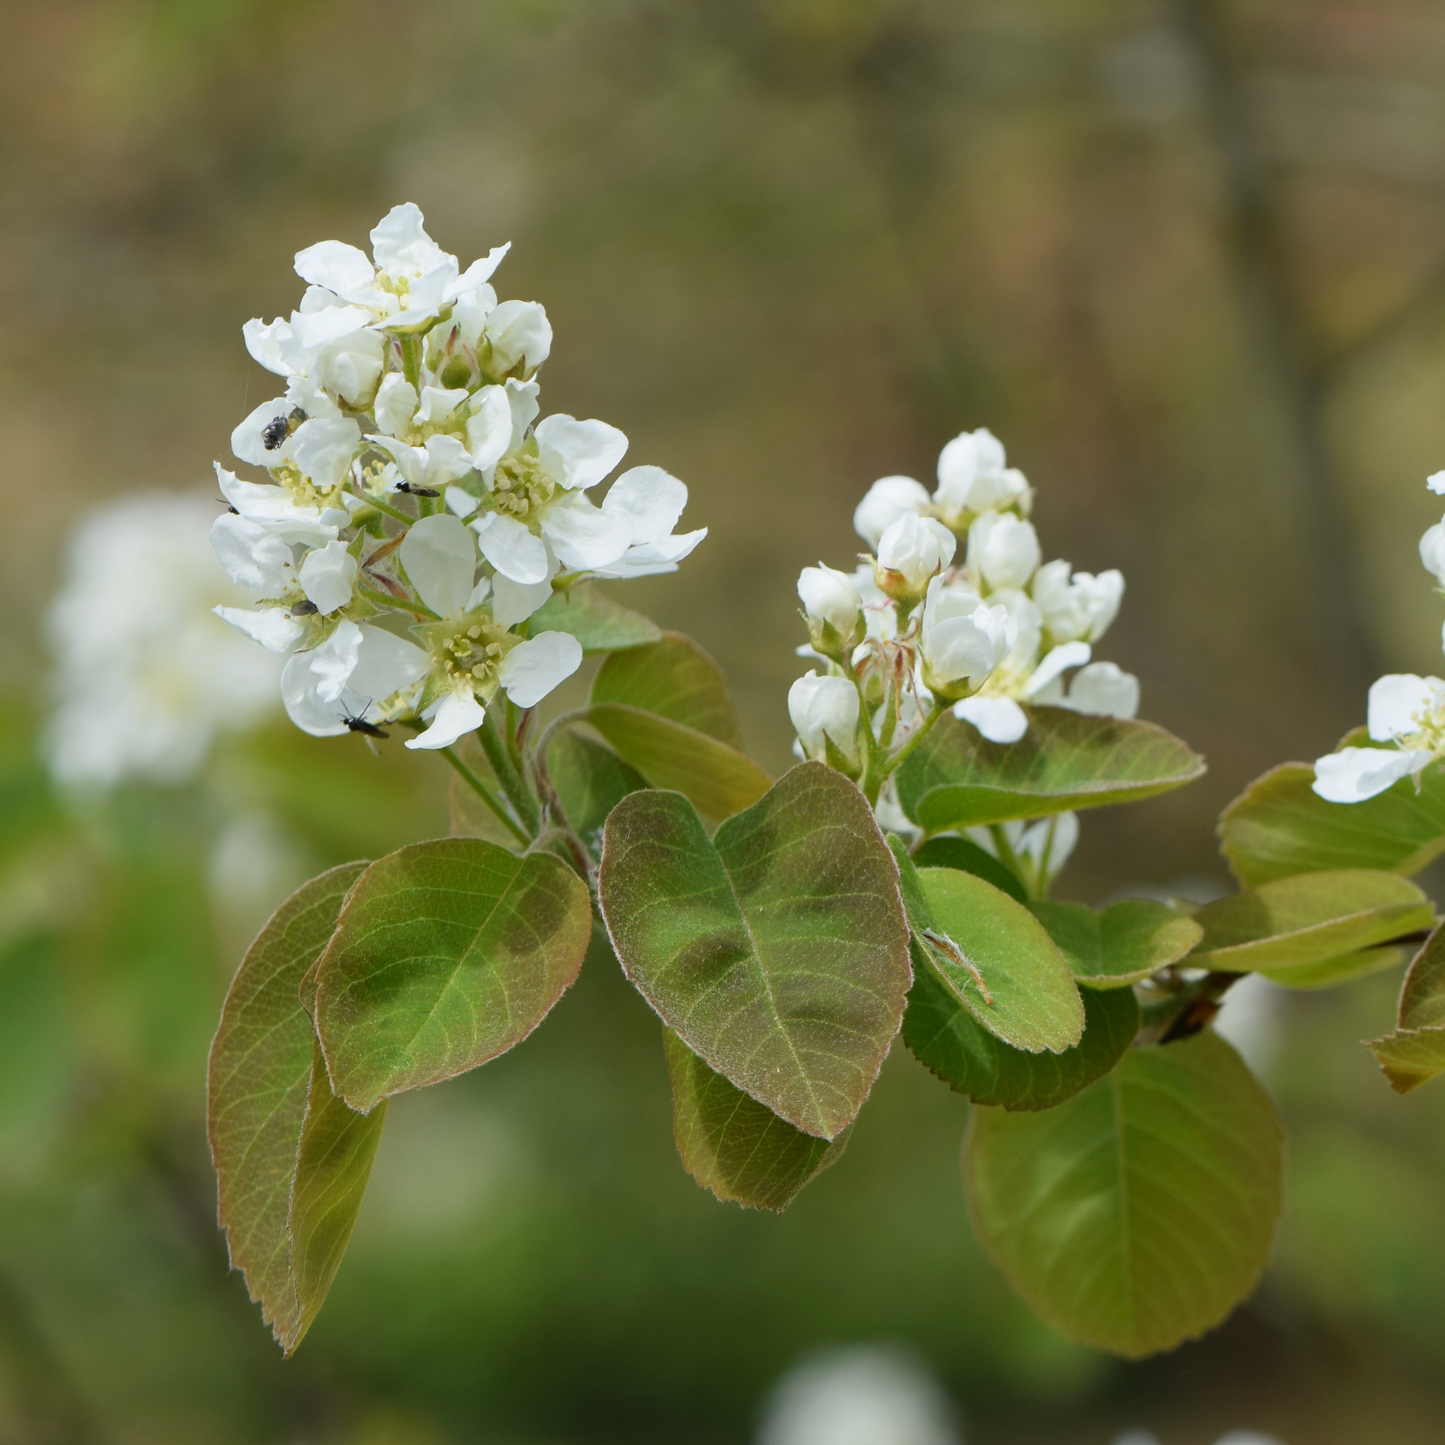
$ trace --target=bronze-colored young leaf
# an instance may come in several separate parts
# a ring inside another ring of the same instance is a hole
[[[554,592],[551,598],[522,625],[521,632],[530,638],[547,631],[559,631],[571,634],[581,643],[585,656],[634,648],[655,643],[664,635],[651,620],[603,595],[593,584],[587,583]]]
[[[300,983],[331,937],[344,898],[368,865],[361,861],[336,868],[307,883],[278,909],[251,946],[230,988],[210,1056],[208,1088],[209,1137],[219,1183],[219,1216],[226,1231],[232,1264],[243,1271],[251,1294],[285,1350],[293,1350],[325,1292],[298,1294],[292,1264],[291,1195],[311,1087],[314,1046],[312,1024],[299,998]]]
[[[1127,986],[1186,956],[1200,941],[1203,930],[1193,919],[1160,902],[1138,899],[1123,899],[1098,912],[1082,905],[1040,900],[1028,905],[1059,948],[1079,982],[1106,989]]]
[[[316,1022],[334,1090],[353,1108],[367,1112],[386,1096],[453,1077],[504,1052],[529,1035],[575,978],[590,939],[591,917],[587,886],[558,858],[542,851],[522,856],[477,839],[455,838],[409,845],[371,865],[356,883],[320,962]]]
[[[865,799],[847,779],[817,762],[792,768],[759,803],[726,821],[710,841],[694,806],[678,793],[651,791],[630,794],[607,819],[600,875],[601,904],[615,952],[628,976],[689,1049],[740,1089],[807,1134],[834,1140],[852,1120],[866,1098],[899,1024],[910,977],[907,930],[898,894],[896,867]]]
[[[946,716],[896,773],[899,798],[906,814],[929,833],[1143,799],[1176,788],[1203,776],[1204,760],[1178,739],[1152,724],[1084,715],[1060,708],[1028,707],[1029,729],[1020,741],[1007,745],[988,742],[971,725]]]
[[[1285,763],[1258,778],[1221,815],[1219,829],[1223,854],[1243,886],[1251,886],[1303,873],[1349,869],[1382,869],[1412,876],[1445,851],[1445,768],[1429,767],[1414,780],[1405,780],[1379,795],[1357,803],[1339,804],[1325,801],[1313,792],[1314,770],[1311,764]]]
[[[1190,961],[1194,966],[1231,972],[1270,971],[1295,968],[1365,949],[1413,931],[1434,927],[1433,907],[1414,884],[1395,873],[1370,870],[1342,870],[1298,875],[1266,883],[1204,906],[1193,916],[1205,933]]]
[[[847,1131],[831,1143],[800,1131],[735,1086],[701,1060],[669,1029],[664,1028],[664,1046],[673,1093],[675,1141],[686,1170],[721,1200],[780,1213],[813,1177],[834,1162],[846,1145]]]
[[[1413,960],[1402,985],[1395,1032],[1368,1044],[1393,1088],[1403,1094],[1445,1072],[1445,924],[1435,930]]]
[[[1085,1344],[1133,1358],[1168,1349],[1215,1326],[1250,1293],[1267,1259],[1281,1207],[1282,1134],[1268,1097],[1229,1045],[1208,1029],[1177,1044],[1128,1050],[1111,1073],[1057,1108],[1036,1114],[975,1107],[965,1145],[965,1177],[976,1234],[1018,1292],[1045,1321]]]
[[[1445,1024],[1445,925],[1434,930],[1414,957],[1403,981],[1398,1008],[1398,1025],[1403,1028],[1421,1029]]]
[[[998,1105],[1011,1110],[1041,1110],[1055,1107],[1111,1071],[1138,1032],[1141,1013],[1131,988],[1080,989],[1085,1017],[1084,1033],[1077,1044],[1061,1053],[1030,1053],[1010,1046],[979,1025],[929,969],[917,967],[903,1023],[903,1038],[916,1057],[944,1082],[981,1105]]]
[[[682,634],[667,632],[654,643],[606,658],[598,671],[590,691],[590,704],[618,704],[643,710],[690,728],[740,751],[742,743],[735,712],[723,678],[714,660],[697,644]]]
[[[1079,1042],[1084,1026],[1084,1006],[1070,969],[1047,932],[1026,908],[979,877],[951,868],[918,869],[918,879],[931,916],[930,932],[948,941],[940,945],[924,933],[919,944],[928,948],[934,973],[982,1027],[1013,1047],[1028,1052],[1064,1052]],[[964,963],[950,958],[949,943],[958,950]]]

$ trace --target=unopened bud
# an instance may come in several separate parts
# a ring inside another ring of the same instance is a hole
[[[930,581],[951,563],[956,549],[956,540],[952,532],[936,521],[905,511],[888,526],[879,540],[875,572],[878,585],[889,596],[902,603],[915,603],[923,597]]]
[[[804,751],[809,758],[826,761],[829,741],[849,764],[856,765],[858,757],[858,727],[860,711],[858,693],[849,679],[835,676],[819,676],[812,670],[790,687],[788,702],[790,717]]]
[[[844,573],[822,564],[802,570],[796,587],[804,608],[813,648],[826,656],[840,659],[862,640],[865,630],[861,597],[853,579]]]

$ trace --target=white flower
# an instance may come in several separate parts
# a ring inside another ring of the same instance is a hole
[[[891,596],[907,600],[920,598],[924,593],[931,579],[949,565],[956,549],[956,538],[943,524],[904,510],[890,523],[879,539],[877,551],[877,579],[879,587]]]
[[[1015,686],[1010,686],[1011,695],[998,691],[966,698],[954,705],[954,716],[973,724],[984,737],[996,743],[1009,744],[1019,740],[1027,733],[1028,719],[1018,701],[1045,701],[1054,690],[1052,686],[1066,669],[1090,662],[1091,650],[1088,644],[1075,641],[1052,648],[1031,672]]]
[[[254,483],[242,481],[217,463],[214,468],[224,499],[235,513],[264,531],[286,542],[317,547],[337,538],[338,530],[349,522],[349,514],[341,508],[303,505],[296,503],[286,488],[268,483]]]
[[[373,325],[395,331],[417,330],[433,322],[447,305],[485,285],[509,249],[509,243],[494,248],[462,273],[455,256],[442,251],[426,233],[421,210],[410,202],[394,207],[372,231],[373,261],[357,248],[332,239],[307,248],[295,255],[296,272],[305,280],[351,305],[368,311]]]
[[[242,328],[247,349],[257,362],[277,375],[305,379],[334,402],[357,408],[370,398],[380,377],[383,359],[383,340],[370,328],[374,316],[362,308],[337,304],[325,293],[308,292],[299,311],[293,312],[288,322],[279,318],[268,324],[254,318]]]
[[[1031,491],[1022,473],[1006,467],[1004,447],[985,427],[961,434],[945,445],[940,454],[937,468],[938,486],[933,499],[947,520],[959,522],[965,513],[1007,509],[1018,505],[1026,511]]]
[[[358,569],[357,561],[343,542],[336,540],[307,553],[298,571],[298,582],[307,599],[315,605],[320,614],[329,614],[351,602]]]
[[[1041,550],[1033,525],[1012,514],[990,511],[982,514],[971,524],[968,537],[968,566],[992,588],[1025,588],[1041,561]]]
[[[1416,774],[1433,761],[1434,755],[1431,751],[1349,747],[1316,760],[1313,791],[1328,802],[1349,803],[1362,801],[1385,791],[1402,778]]]
[[[1110,661],[1088,663],[1076,673],[1065,693],[1056,680],[1059,691],[1057,696],[1045,696],[1047,689],[1041,689],[1035,695],[1035,701],[1057,705],[1086,715],[1107,716],[1127,720],[1137,717],[1140,699],[1139,680]]]
[[[383,701],[420,683],[429,669],[429,658],[421,648],[378,627],[342,622],[325,642],[313,650],[294,653],[287,662],[281,680],[283,702],[289,717],[299,728],[315,736],[339,736],[348,731],[348,716],[375,723],[383,717]]]
[[[86,515],[70,540],[61,588],[46,618],[46,633],[56,662],[52,681],[57,702],[42,741],[52,771],[63,784],[109,787],[130,775],[175,784],[197,772],[218,732],[249,728],[273,708],[280,660],[237,636],[210,615],[213,605],[245,599],[206,552],[205,541],[215,508],[208,499],[152,491],[107,504]]]
[[[420,447],[412,447],[386,436],[372,434],[366,439],[391,457],[402,479],[413,489],[425,489],[443,492],[452,481],[464,476],[473,469],[473,461],[465,446],[455,437],[444,435],[430,436]],[[390,490],[396,490],[396,479],[390,479]]]
[[[686,485],[657,466],[645,465],[629,469],[613,482],[602,502],[601,513],[626,528],[629,540],[621,556],[613,562],[588,569],[601,578],[625,579],[673,572],[707,535],[706,527],[676,536],[674,530],[689,497]]]
[[[1080,832],[1077,813],[1065,812],[1030,823],[1017,820],[1004,823],[1002,827],[1009,851],[1031,876],[1027,881],[1037,888],[1044,886],[1061,870],[1076,848]],[[997,858],[1000,853],[993,832],[988,826],[966,829],[966,836]]]
[[[538,303],[512,300],[497,305],[488,316],[480,337],[490,349],[490,372],[498,376],[508,376],[518,371],[529,378],[549,356],[553,333],[544,308]]]
[[[875,552],[882,536],[893,521],[903,512],[923,513],[929,506],[929,495],[925,488],[913,478],[897,475],[882,478],[874,482],[854,513],[854,528]]]
[[[855,686],[846,678],[834,676],[819,676],[811,669],[805,676],[795,681],[789,690],[788,703],[790,718],[805,753],[811,758],[826,759],[825,739],[829,739],[849,761],[856,761],[858,754],[859,697]]]
[[[947,692],[950,685],[962,681],[977,688],[1003,661],[1015,644],[1018,627],[1005,607],[985,605],[970,589],[961,586],[943,587],[941,578],[935,578],[929,588],[920,636],[925,683],[934,693]]]
[[[1438,495],[1445,494],[1445,471],[1440,471],[1429,476],[1426,481],[1427,488]]]
[[[1399,779],[1418,773],[1440,755],[1445,738],[1445,680],[1403,673],[1382,676],[1370,688],[1367,715],[1369,737],[1380,743],[1396,743],[1396,748],[1370,748],[1348,747],[1316,761],[1313,790],[1328,801],[1345,803],[1361,801],[1389,789]]]
[[[1368,697],[1367,724],[1370,738],[1382,742],[1410,738],[1432,724],[1445,707],[1445,682],[1438,678],[1395,674],[1381,677],[1371,686]]]
[[[850,635],[856,626],[862,606],[861,598],[852,578],[844,573],[820,563],[818,567],[806,567],[801,571],[797,585],[798,595],[810,620],[828,624],[845,637]]]
[[[1445,523],[1437,523],[1429,528],[1422,536],[1419,543],[1419,551],[1422,564],[1441,584],[1445,586]]]
[[[1070,574],[1070,564],[1062,559],[1040,566],[1033,578],[1031,592],[1052,638],[1057,642],[1076,640],[1095,642],[1101,637],[1117,616],[1124,591],[1124,580],[1119,570],[1113,569],[1097,575],[1081,572]]]

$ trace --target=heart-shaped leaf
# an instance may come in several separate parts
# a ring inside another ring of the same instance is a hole
[[[683,1043],[730,1082],[808,1135],[834,1140],[858,1113],[897,1030],[911,974],[895,865],[865,799],[847,779],[817,762],[792,768],[759,803],[725,822],[710,841],[694,807],[678,793],[634,792],[619,804],[606,823],[600,878],[600,901],[615,951],[629,977]]]
[[[521,631],[530,638],[548,631],[566,632],[576,637],[587,655],[630,649],[658,642],[664,634],[650,619],[605,597],[593,584],[580,584],[554,593],[551,598],[523,624]]]
[[[1230,1046],[1209,1030],[1167,1047],[1129,1049],[1110,1074],[1057,1108],[1038,1114],[974,1108],[965,1147],[965,1176],[976,1233],[1010,1281],[1040,1317],[1078,1341],[1133,1358],[1165,1350],[1218,1324],[1251,1291],[1268,1257],[1281,1204],[1282,1136],[1269,1099]]]
[[[1413,960],[1402,987],[1396,1031],[1368,1044],[1393,1088],[1402,1095],[1445,1072],[1445,925],[1435,930]]]
[[[1039,1110],[1053,1108],[1112,1070],[1139,1030],[1140,1011],[1132,989],[1080,989],[1086,1022],[1081,1040],[1063,1053],[1031,1053],[1013,1048],[984,1029],[928,969],[919,968],[910,991],[903,1026],[904,1041],[922,1063],[954,1089],[983,1105],[998,1105],[1011,1110]]]
[[[712,1070],[669,1029],[664,1029],[664,1046],[673,1093],[675,1141],[686,1170],[721,1200],[780,1213],[811,1179],[834,1162],[846,1146],[847,1131],[831,1142],[803,1133]]]
[[[454,838],[410,845],[370,865],[352,890],[318,968],[316,1023],[335,1091],[352,1107],[366,1112],[387,1095],[434,1083],[478,1066],[515,1045],[534,1029],[577,975],[590,937],[591,917],[587,886],[554,855],[538,852],[520,857],[479,839]]]
[[[1193,919],[1163,904],[1151,900],[1128,899],[1112,904],[1099,913],[1082,905],[1038,900],[1028,907],[1044,926],[1080,982],[1107,989],[1127,986],[1186,956],[1200,941],[1203,930]]]
[[[320,1307],[349,1236],[384,1117],[382,1109],[365,1117],[333,1099],[323,1067],[318,1074],[312,1024],[298,994],[303,979],[330,939],[345,896],[368,865],[360,861],[336,868],[307,883],[282,905],[251,946],[231,986],[210,1056],[208,1098],[210,1144],[219,1182],[219,1211],[233,1266],[243,1270],[249,1290],[287,1354],[294,1350]],[[330,1183],[324,1221],[312,1206],[323,1170]],[[324,1133],[336,1150],[316,1151]]]
[[[972,840],[952,835],[943,835],[926,840],[911,857],[915,867],[946,867],[970,873],[982,878],[1021,903],[1028,903],[1028,896],[1021,881],[1011,869]]]
[[[988,742],[970,725],[947,716],[896,773],[899,800],[907,815],[929,833],[1143,799],[1181,786],[1203,775],[1205,761],[1175,737],[1152,724],[1083,715],[1064,709],[1034,706],[1025,710],[1030,723],[1024,738],[1007,745]]]
[[[929,919],[918,928],[935,974],[981,1026],[1015,1048],[1032,1053],[1046,1050],[1059,1054],[1078,1043],[1084,1027],[1084,1006],[1068,965],[1042,925],[1021,905],[979,877],[952,869],[924,868],[917,873]]]
[[[1303,966],[1373,946],[1410,932],[1434,927],[1433,909],[1419,888],[1398,874],[1369,870],[1341,870],[1299,875],[1266,883],[1204,906],[1193,916],[1205,934],[1190,963],[1199,967],[1232,972],[1273,971]]]
[[[1219,828],[1223,853],[1242,885],[1251,886],[1302,873],[1346,869],[1380,869],[1412,876],[1445,850],[1445,768],[1429,767],[1414,780],[1405,780],[1373,798],[1350,804],[1329,803],[1312,792],[1314,769],[1308,764],[1289,763],[1276,767],[1251,784],[1222,814]]]

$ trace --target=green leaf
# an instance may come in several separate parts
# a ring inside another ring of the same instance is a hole
[[[1388,945],[1369,948],[1302,965],[1260,971],[1262,976],[1284,987],[1301,990],[1309,990],[1332,987],[1403,965],[1410,955],[1409,947]]]
[[[903,1021],[903,1039],[918,1059],[945,1083],[983,1105],[998,1105],[1011,1110],[1052,1109],[1112,1070],[1139,1030],[1140,1012],[1132,989],[1080,989],[1086,1022],[1080,1042],[1062,1053],[1029,1053],[1009,1046],[983,1028],[928,969],[918,969]]]
[[[548,772],[568,820],[581,837],[590,843],[599,832],[612,808],[629,793],[647,788],[647,780],[614,752],[591,739],[569,731],[562,731],[552,739],[547,752]]]
[[[679,1154],[688,1173],[722,1200],[780,1213],[812,1178],[836,1161],[846,1146],[847,1130],[832,1143],[802,1132],[712,1070],[669,1029],[664,1028],[664,1045],[674,1101],[674,1132]]]
[[[757,802],[772,785],[769,776],[741,752],[705,733],[638,708],[617,704],[596,704],[587,709],[586,720],[654,787],[681,791],[708,819],[721,820]]]
[[[449,835],[456,837],[474,837],[512,849],[518,846],[516,839],[464,778],[453,772],[449,786]],[[501,791],[484,752],[474,732],[468,735],[455,748],[456,754],[475,776],[491,789],[494,797],[501,798]]]
[[[965,1147],[965,1177],[976,1234],[1015,1288],[1043,1319],[1082,1343],[1134,1358],[1165,1350],[1218,1324],[1251,1290],[1266,1262],[1281,1206],[1282,1136],[1269,1099],[1230,1046],[1209,1030],[1170,1046],[1130,1049],[1109,1075],[1058,1108],[1037,1114],[974,1108]]]
[[[1381,869],[1412,876],[1445,850],[1445,769],[1431,766],[1418,776],[1419,794],[1412,780],[1404,780],[1373,798],[1350,804],[1329,803],[1312,792],[1313,765],[1288,762],[1273,769],[1251,784],[1222,814],[1219,827],[1223,853],[1242,885],[1251,886],[1302,873],[1344,869]]]
[[[988,742],[970,725],[946,716],[896,774],[900,801],[906,814],[929,833],[1149,798],[1195,780],[1205,772],[1204,760],[1179,740],[1153,724],[1089,716],[1058,708],[1030,707],[1028,733],[1016,743],[1005,745]]]
[[[504,1052],[529,1035],[575,978],[590,938],[591,916],[587,886],[558,858],[542,851],[521,857],[478,839],[456,838],[410,845],[372,864],[355,884],[319,965],[316,1023],[335,1091],[352,1107],[367,1112],[385,1096],[451,1078]]]
[[[1399,1005],[1396,1031],[1368,1044],[1393,1088],[1402,1095],[1445,1072],[1445,925],[1434,931],[1414,959],[1406,975]]]
[[[656,643],[607,658],[598,670],[590,694],[591,704],[620,704],[660,716],[740,750],[742,745],[736,717],[723,677],[714,660],[692,640],[678,633],[663,633]]]
[[[593,584],[579,584],[567,589],[555,591],[549,600],[522,625],[523,636],[533,637],[544,631],[559,631],[571,634],[582,644],[584,655],[610,652],[654,644],[664,635],[649,618],[617,603],[599,592]]]
[[[1100,913],[1083,905],[1037,900],[1028,907],[1045,927],[1079,981],[1100,988],[1118,988],[1147,977],[1188,954],[1200,941],[1203,931],[1197,922],[1164,904],[1150,900],[1124,899],[1109,906]]]
[[[1222,971],[1274,971],[1302,966],[1361,950],[1434,924],[1433,908],[1418,887],[1397,874],[1368,870],[1341,870],[1300,875],[1270,882],[1203,906],[1193,917],[1205,932],[1198,951],[1189,958],[1192,965]]]
[[[606,823],[600,878],[601,904],[615,952],[628,976],[669,1027],[714,1070],[804,1133],[834,1140],[852,1120],[865,1100],[898,1027],[910,978],[907,929],[898,893],[896,866],[865,799],[847,779],[817,762],[792,768],[759,803],[726,821],[710,841],[694,807],[678,793],[634,792],[619,804]]]
[[[952,835],[933,837],[923,843],[911,857],[915,867],[946,867],[970,873],[982,878],[1021,903],[1028,903],[1028,895],[1020,879],[1004,863],[971,840]]]
[[[1023,906],[975,875],[946,868],[918,869],[918,879],[932,920],[924,926],[946,937],[979,973],[987,999],[968,968],[950,960],[946,949],[931,945],[928,951],[936,973],[979,1024],[1008,1044],[1023,1051],[1061,1053],[1079,1042],[1084,1026],[1084,1006],[1068,965],[1042,925]]]
[[[254,942],[231,985],[211,1053],[208,1086],[209,1136],[219,1183],[219,1215],[227,1236],[232,1265],[243,1270],[250,1293],[285,1350],[293,1351],[322,1302],[354,1217],[338,1197],[330,1218],[329,1270],[298,1269],[297,1242],[305,1256],[314,1230],[311,1210],[303,1204],[299,1233],[293,1224],[293,1186],[298,1176],[298,1150],[308,1178],[315,1172],[301,1142],[308,1119],[328,1112],[326,1080],[314,1074],[315,1047],[311,1022],[299,999],[300,984],[331,938],[344,898],[368,865],[361,861],[333,869],[308,883],[282,905]],[[330,1114],[332,1131],[357,1139],[380,1133],[380,1113],[369,1120],[346,1109],[344,1117]],[[365,1182],[365,1168],[356,1168],[349,1178],[357,1202]]]

